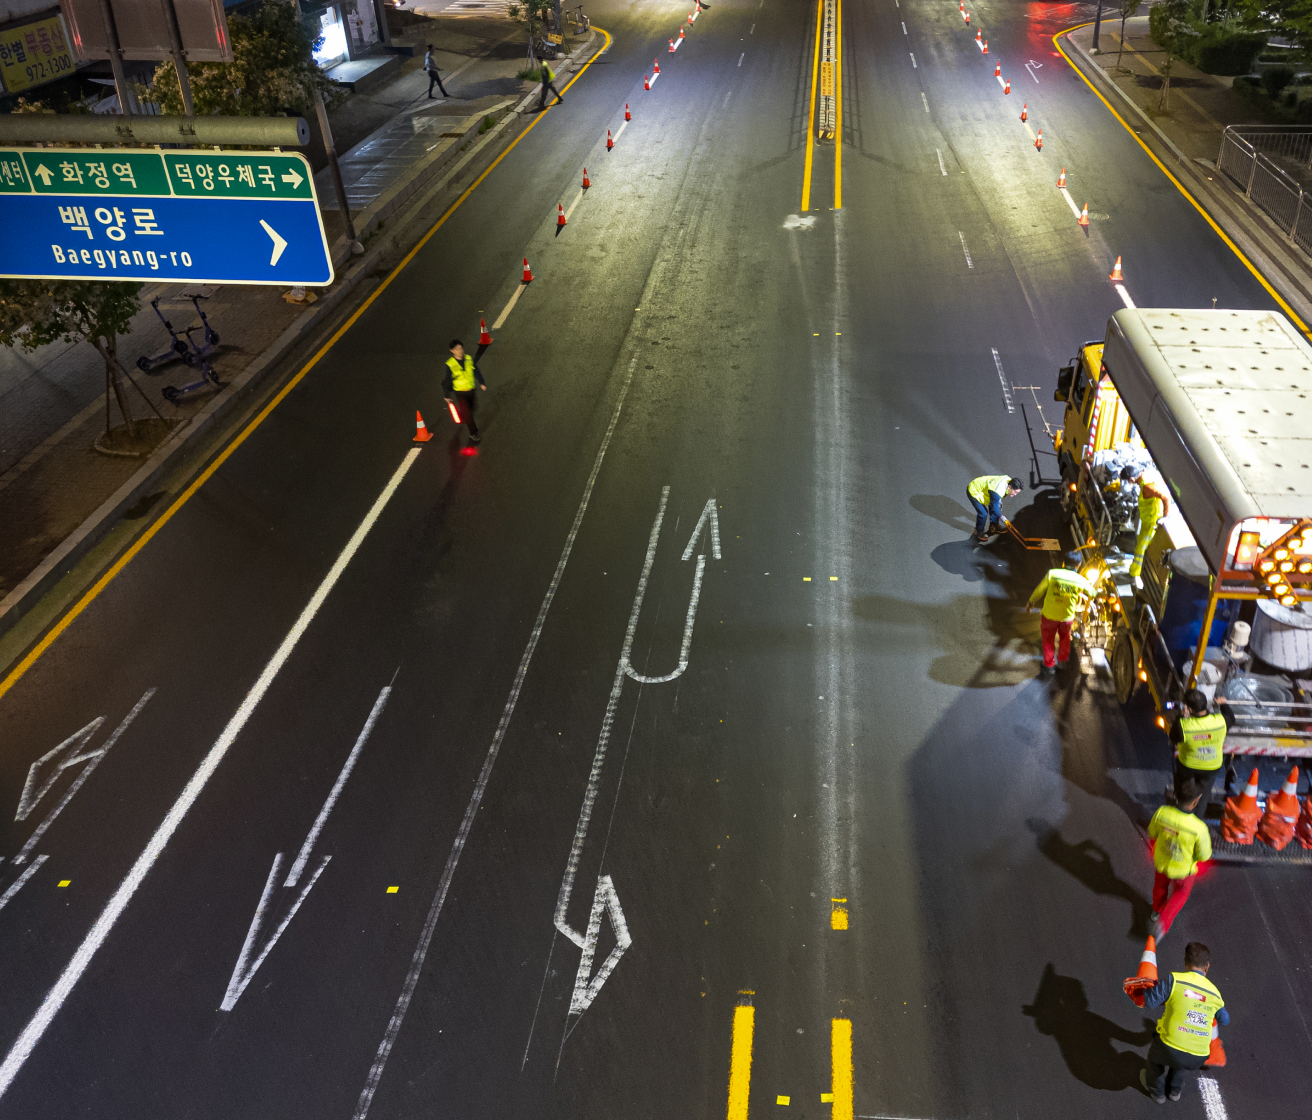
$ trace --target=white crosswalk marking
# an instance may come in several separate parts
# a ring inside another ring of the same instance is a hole
[[[508,8],[512,0],[455,0],[442,10],[442,14],[460,16],[477,16],[509,18]]]

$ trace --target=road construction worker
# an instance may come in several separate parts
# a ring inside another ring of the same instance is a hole
[[[540,72],[541,86],[539,105],[539,110],[544,110],[547,106],[548,92],[554,93],[559,103],[563,103],[563,97],[555,86],[554,81],[556,76],[544,59],[542,63]]]
[[[465,353],[462,343],[459,339],[453,339],[450,343],[451,356],[445,361],[446,371],[443,381],[446,400],[456,406],[461,421],[468,429],[470,446],[477,446],[481,438],[474,416],[476,401],[476,386],[485,391],[487,387],[484,379],[473,358]]]
[[[993,530],[1000,534],[1010,524],[1002,515],[1002,500],[1004,496],[1011,497],[1021,492],[1022,484],[1019,479],[1005,475],[988,475],[975,478],[968,486],[967,493],[976,514],[975,540],[983,544]]]
[[[1071,631],[1073,621],[1083,607],[1086,597],[1094,593],[1094,586],[1078,572],[1065,567],[1058,567],[1050,570],[1031,595],[1027,607],[1031,610],[1041,603],[1041,633],[1044,664],[1041,675],[1045,677],[1052,676],[1057,667],[1065,667],[1070,657]],[[1067,563],[1078,563],[1079,553],[1067,557]]]
[[[1202,795],[1200,787],[1189,778],[1177,790],[1178,805],[1163,805],[1154,813],[1147,832],[1153,843],[1154,878],[1150,932],[1159,940],[1166,935],[1193,888],[1199,863],[1212,859],[1212,849],[1208,826],[1194,814]]]
[[[1179,790],[1185,781],[1192,780],[1201,791],[1201,808],[1205,811],[1213,784],[1224,762],[1224,744],[1227,732],[1235,724],[1235,716],[1224,696],[1217,698],[1218,712],[1208,713],[1207,695],[1197,689],[1190,689],[1184,696],[1184,712],[1173,723],[1167,739],[1175,747],[1174,770],[1177,804],[1180,799]]]
[[[1140,520],[1140,526],[1136,541],[1134,556],[1129,568],[1129,575],[1136,579],[1140,576],[1146,550],[1155,533],[1158,522],[1170,514],[1170,496],[1164,484],[1152,480],[1142,471],[1135,473],[1133,468],[1126,468],[1122,473],[1122,479],[1129,473],[1140,487],[1138,503]]]
[[[1144,1008],[1164,1007],[1157,1026],[1157,1037],[1151,1042],[1147,1057],[1147,1069],[1140,1072],[1140,1083],[1156,1103],[1180,1100],[1184,1086],[1185,1072],[1202,1068],[1209,1055],[1213,1021],[1219,1026],[1229,1026],[1230,1018],[1218,989],[1207,977],[1210,966],[1210,951],[1204,943],[1190,942],[1185,946],[1184,961],[1186,971],[1169,973],[1145,993]]]

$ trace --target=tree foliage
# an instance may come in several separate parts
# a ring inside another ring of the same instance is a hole
[[[1124,48],[1125,26],[1127,19],[1136,15],[1139,9],[1141,0],[1119,0],[1118,12],[1121,21],[1116,68],[1119,72]]]
[[[507,12],[509,18],[525,27],[527,31],[528,43],[527,56],[531,64],[535,59],[535,41],[542,29],[547,13],[553,10],[553,0],[517,0],[508,5]]]
[[[1150,20],[1153,39],[1165,51],[1165,58],[1160,68],[1163,79],[1163,84],[1157,107],[1159,112],[1169,109],[1169,98],[1172,68],[1176,59],[1185,53],[1191,40],[1197,37],[1199,33],[1191,23],[1192,9],[1191,0],[1162,0],[1151,9]]]
[[[0,280],[0,345],[32,350],[54,342],[84,340],[95,346],[105,363],[107,387],[115,396],[129,433],[133,433],[133,419],[122,386],[123,371],[116,357],[117,336],[130,333],[132,320],[140,309],[141,283],[118,282],[41,280]]]
[[[1234,0],[1234,9],[1242,26],[1254,31],[1268,31],[1293,43],[1303,50],[1312,49],[1312,0]]]
[[[339,89],[319,67],[312,53],[321,40],[312,21],[298,21],[294,2],[267,0],[251,16],[231,15],[227,19],[234,57],[233,63],[192,62],[187,65],[197,115],[275,116],[282,112],[304,113],[313,107],[313,91],[317,87],[330,105]],[[152,88],[137,91],[142,99],[159,105],[164,113],[180,115],[184,112],[176,69],[170,60],[157,67]]]

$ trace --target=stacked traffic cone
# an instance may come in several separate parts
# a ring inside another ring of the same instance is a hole
[[[417,409],[416,414],[416,434],[413,441],[421,443],[430,441],[433,437],[431,431],[429,433],[421,414]]]
[[[1083,206],[1081,214],[1077,221],[1078,224],[1086,228],[1089,226],[1088,207],[1087,201]]]
[[[528,283],[532,282],[534,278],[531,272],[528,261],[525,257],[523,260],[523,266],[522,283]]]
[[[486,346],[491,345],[494,341],[488,330],[484,319],[480,318],[480,333],[479,346]]]
[[[1042,148],[1042,131],[1041,128],[1038,132],[1035,144],[1036,149],[1041,152]]]
[[[1213,1020],[1210,1043],[1209,1053],[1204,1063],[1204,1068],[1219,1068],[1226,1066],[1226,1054],[1219,1035],[1219,1030],[1215,1020]]]
[[[1010,84],[1009,79],[1004,81],[1004,93],[1009,95],[1010,91]]]
[[[628,103],[625,103],[625,121],[631,121],[632,118]]]
[[[1021,121],[1023,122],[1028,120],[1027,103],[1024,103],[1020,117]]]
[[[1056,185],[1058,189],[1062,189],[1066,188],[1066,171],[1063,166]]]
[[[1124,278],[1121,265],[1121,256],[1117,255],[1112,272],[1109,275],[1109,279],[1113,282],[1122,282]]]
[[[563,227],[568,223],[564,213],[562,204],[558,203],[558,211],[557,230]]]
[[[1312,797],[1309,797],[1303,804],[1295,829],[1295,837],[1303,848],[1308,849],[1312,848]]]
[[[606,146],[608,151],[612,150],[614,146],[614,142],[611,135],[611,131],[608,128],[607,133],[607,137]]]
[[[583,177],[582,188],[586,190],[590,189],[590,179],[589,179],[586,167],[583,167]]]
[[[1296,792],[1299,774],[1298,767],[1294,766],[1280,791],[1274,792],[1268,796],[1266,810],[1257,830],[1258,837],[1275,850],[1281,851],[1293,837],[1295,822],[1299,815],[1299,806]]]
[[[1227,842],[1244,845],[1252,845],[1260,814],[1257,802],[1259,775],[1258,769],[1254,768],[1248,782],[1240,796],[1226,798],[1220,831],[1222,839]]]
[[[1155,937],[1149,934],[1136,975],[1125,980],[1123,984],[1123,990],[1138,1007],[1143,1007],[1147,990],[1152,988],[1158,982],[1158,975]]]

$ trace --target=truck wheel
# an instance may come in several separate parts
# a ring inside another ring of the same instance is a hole
[[[1128,632],[1123,626],[1117,632],[1112,652],[1111,671],[1118,701],[1122,704],[1128,704],[1138,683],[1133,646]]]

